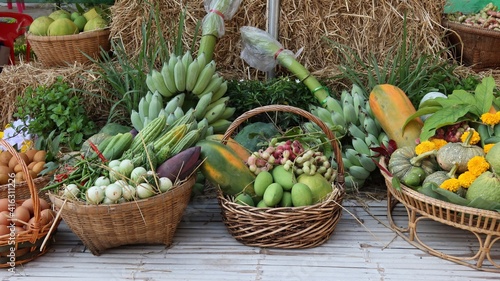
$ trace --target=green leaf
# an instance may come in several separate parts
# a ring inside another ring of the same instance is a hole
[[[471,105],[467,104],[457,104],[447,107],[445,107],[431,115],[424,123],[420,137],[421,141],[426,141],[431,137],[435,135],[435,131],[439,128],[448,125],[454,124],[463,119],[465,115],[470,111]]]
[[[443,108],[440,106],[428,106],[418,109],[415,113],[408,117],[402,127],[403,129],[413,120],[418,117],[429,114],[432,114]]]
[[[481,209],[490,210],[500,212],[500,203],[492,201],[479,197],[471,201],[470,202],[467,206]]]
[[[434,186],[432,187],[435,192],[443,196],[448,200],[446,201],[459,205],[466,206],[469,204],[470,200],[468,200],[456,194],[455,193],[436,186]]]
[[[401,185],[399,179],[395,177],[393,177],[391,182],[394,189],[399,190],[397,191],[401,191]]]
[[[481,83],[477,85],[475,92],[475,96],[476,102],[475,104],[477,108],[475,114],[479,117],[484,113],[488,112],[493,102],[494,96],[493,91],[496,86],[493,77],[489,76],[482,79]]]

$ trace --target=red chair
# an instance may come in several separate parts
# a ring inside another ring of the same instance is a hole
[[[22,13],[25,8],[25,5],[24,0],[16,0],[16,3],[18,10],[19,13]],[[7,0],[8,8],[10,11],[13,7],[12,2],[12,0]]]
[[[25,34],[33,20],[33,19],[30,15],[26,14],[10,12],[0,12],[0,40],[5,46],[10,48],[10,59],[9,64],[15,65],[14,45],[17,38]],[[30,47],[29,42],[26,41],[27,47],[26,52],[26,61],[30,61]],[[16,21],[11,22],[13,18]],[[10,21],[5,19],[12,19]]]

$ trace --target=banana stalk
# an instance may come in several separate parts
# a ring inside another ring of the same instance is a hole
[[[207,14],[202,21],[202,35],[198,52],[198,56],[203,53],[205,54],[207,63],[212,60],[215,46],[217,39],[223,36],[225,32],[224,25],[224,21],[232,18],[238,9],[241,2],[241,0],[204,0],[204,6]]]
[[[273,69],[277,62],[291,72],[303,83],[308,87],[321,104],[322,106],[326,106],[327,98],[329,95],[328,91],[321,84],[305,67],[296,60],[294,54],[289,50],[283,49],[282,45],[273,38],[272,38],[270,34],[258,28],[247,26],[245,26],[240,29],[242,40],[243,51],[242,49],[242,58],[251,66],[261,71],[269,71]]]

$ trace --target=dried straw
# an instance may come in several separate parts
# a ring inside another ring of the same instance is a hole
[[[67,82],[72,88],[81,89],[97,94],[95,95],[83,95],[82,97],[85,101],[83,105],[88,116],[95,122],[99,124],[103,123],[107,117],[107,112],[109,112],[109,104],[103,99],[98,97],[107,96],[101,92],[96,84],[88,82],[95,80],[88,71],[90,66],[76,63],[74,65],[66,67],[50,68],[45,67],[38,63],[26,63],[22,62],[15,65],[5,67],[0,75],[0,94],[2,98],[2,103],[0,103],[0,119],[2,127],[12,120],[13,113],[16,112],[16,101],[17,97],[23,95],[25,91],[28,87],[35,88],[41,85],[51,85],[56,81],[59,76],[63,77],[63,81]],[[75,92],[75,94],[83,94]]]

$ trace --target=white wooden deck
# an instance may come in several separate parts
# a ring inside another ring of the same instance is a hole
[[[454,263],[428,254],[416,248],[394,233],[388,226],[385,200],[351,199],[344,201],[344,205],[350,213],[344,210],[343,216],[330,240],[321,246],[312,249],[296,250],[262,249],[243,245],[232,238],[221,221],[220,210],[215,198],[199,199],[190,203],[176,234],[173,245],[169,248],[159,245],[146,245],[124,246],[106,251],[100,256],[93,256],[62,221],[56,236],[57,241],[48,253],[24,265],[17,267],[15,276],[5,270],[0,271],[1,280],[31,280],[35,281],[80,280],[288,280],[471,280],[499,280],[500,273],[487,272]],[[420,235],[434,241],[442,249],[454,252],[456,248],[467,249],[467,244],[472,243],[463,232],[431,224],[426,232]],[[404,209],[401,207],[396,210],[404,223]],[[496,245],[495,254],[500,260],[500,245]]]

